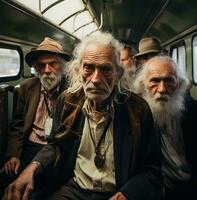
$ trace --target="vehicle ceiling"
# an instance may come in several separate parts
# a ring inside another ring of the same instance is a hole
[[[111,32],[119,39],[127,43],[137,45],[141,37],[148,35],[155,35],[164,43],[174,38],[174,37],[187,30],[197,26],[197,16],[196,12],[197,8],[197,0],[82,0],[85,2],[87,1],[90,7],[91,7],[102,30]],[[19,39],[38,43],[47,35],[48,36],[58,40],[64,44],[64,48],[69,52],[73,49],[73,47],[78,41],[78,39],[70,34],[68,34],[57,26],[55,26],[46,20],[40,15],[35,15],[22,8],[15,4],[15,1],[0,0],[0,24],[2,28],[0,29],[0,35],[19,38]],[[101,24],[101,12],[103,16],[103,21]],[[73,0],[64,0],[68,2]],[[6,29],[3,28],[6,24]],[[57,2],[62,2],[62,0]]]
[[[197,24],[197,16],[196,12],[197,8],[197,0],[90,0],[91,5],[95,11],[98,18],[100,19],[100,16],[103,12],[103,24],[102,29],[112,32],[116,37],[126,42],[137,44],[140,38],[146,35],[154,35],[161,39],[162,42],[166,42],[187,29]]]
[[[75,37],[68,33],[67,33],[58,27],[46,20],[44,20],[42,16],[23,8],[22,6],[17,5],[15,1],[0,0],[0,39],[4,36],[6,37],[13,38],[17,40],[22,41],[29,42],[35,46],[41,42],[44,38],[45,36],[50,37],[60,42],[63,46],[66,52],[70,53],[72,50],[74,46],[79,40]]]

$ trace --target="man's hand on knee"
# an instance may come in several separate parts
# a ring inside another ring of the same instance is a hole
[[[21,174],[17,179],[6,188],[5,193],[3,199],[4,200],[28,200],[32,191],[33,191],[34,185],[34,176],[39,166],[34,163],[31,163]]]

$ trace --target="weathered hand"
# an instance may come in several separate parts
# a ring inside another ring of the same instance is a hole
[[[118,192],[113,196],[108,200],[127,200],[127,199],[121,192]]]
[[[37,169],[38,169],[38,165],[34,164],[30,164],[22,173],[17,179],[6,188],[5,193],[3,199],[4,200],[28,200],[32,191],[33,191],[34,185],[34,175]]]
[[[15,174],[17,174],[20,166],[20,160],[18,158],[14,157],[11,158],[6,162],[4,166],[1,170],[0,172],[5,171],[6,174],[10,174],[12,176]]]

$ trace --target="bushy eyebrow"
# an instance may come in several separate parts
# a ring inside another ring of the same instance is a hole
[[[104,67],[112,67],[114,66],[110,63],[103,63],[98,65],[103,68]],[[92,67],[96,67],[97,65],[93,63],[85,62],[84,61],[83,66],[87,65],[85,66]]]
[[[158,77],[153,77],[149,80],[152,81],[160,81],[162,79]]]
[[[174,78],[170,76],[167,76],[163,77],[153,77],[149,80],[152,81],[156,81],[157,82],[163,80],[164,82],[173,81],[174,79]]]

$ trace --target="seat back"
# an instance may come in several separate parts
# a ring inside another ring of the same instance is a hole
[[[6,149],[7,144],[8,136],[10,125],[9,126],[12,117],[13,107],[12,109],[13,101],[13,94],[14,86],[6,85],[7,84],[3,84],[1,85],[0,86],[0,156],[4,154]]]

